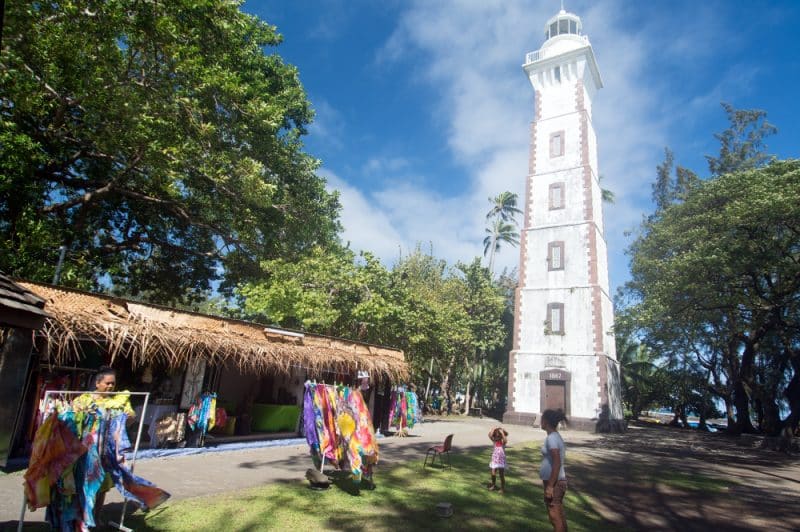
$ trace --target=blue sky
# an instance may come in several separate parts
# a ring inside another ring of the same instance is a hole
[[[341,193],[343,237],[353,248],[373,251],[389,266],[418,243],[451,263],[481,255],[488,198],[508,189],[523,196],[528,156],[528,128],[533,115],[533,90],[520,68],[526,53],[542,46],[544,22],[559,10],[559,0],[456,1],[249,0],[242,9],[278,27],[285,40],[275,51],[296,67],[317,115],[305,141],[307,151],[322,161],[321,174]],[[596,95],[593,119],[599,141],[599,169],[605,187],[615,192],[618,201],[604,210],[612,292],[628,279],[627,232],[636,228],[643,215],[651,212],[650,188],[667,145],[675,152],[677,162],[707,176],[706,154],[717,154],[718,146],[713,136],[728,125],[719,102],[726,101],[738,108],[762,108],[780,133],[768,139],[768,152],[782,158],[799,157],[800,119],[797,96],[800,79],[800,1],[682,1],[565,0],[565,9],[579,15],[594,48],[605,87]],[[505,248],[496,256],[497,270],[518,266],[518,249]]]

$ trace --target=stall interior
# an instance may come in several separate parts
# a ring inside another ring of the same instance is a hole
[[[236,367],[224,366],[210,371],[209,383],[217,396],[216,409],[216,423],[207,436],[206,442],[212,441],[217,443],[268,438],[293,437],[297,435],[300,416],[300,408],[302,397],[302,376],[296,371],[289,374],[270,374],[259,376],[243,372]],[[221,424],[220,417],[226,421]]]

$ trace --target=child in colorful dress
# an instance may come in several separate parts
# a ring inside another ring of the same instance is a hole
[[[501,484],[499,490],[501,493],[505,493],[505,478],[504,473],[506,466],[505,448],[507,441],[508,432],[504,429],[500,427],[495,427],[489,433],[489,438],[494,444],[490,465],[491,473],[491,481],[488,486],[489,491],[497,491],[496,480],[496,476],[499,474]]]

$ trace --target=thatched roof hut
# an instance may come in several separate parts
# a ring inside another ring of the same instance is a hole
[[[203,360],[210,364],[233,366],[244,372],[258,374],[289,373],[294,366],[315,371],[355,374],[356,370],[368,371],[373,377],[386,376],[395,382],[407,378],[407,367],[402,351],[348,340],[282,330],[248,322],[205,315],[61,287],[29,282],[17,283],[44,299],[49,315],[40,334],[45,339],[44,354],[51,363],[60,365],[72,363],[81,356],[80,342],[90,341],[102,346],[112,358],[123,357],[129,360],[134,368],[155,364],[174,369],[186,367],[191,360]]]

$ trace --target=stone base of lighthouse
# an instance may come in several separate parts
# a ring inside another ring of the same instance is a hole
[[[540,426],[541,413],[548,409],[561,409],[567,416],[569,429],[603,432],[619,432],[625,430],[620,394],[620,386],[618,365],[616,361],[602,354],[597,355],[592,353],[564,355],[512,351],[509,358],[509,398],[508,407],[503,417],[503,423],[512,424]]]

